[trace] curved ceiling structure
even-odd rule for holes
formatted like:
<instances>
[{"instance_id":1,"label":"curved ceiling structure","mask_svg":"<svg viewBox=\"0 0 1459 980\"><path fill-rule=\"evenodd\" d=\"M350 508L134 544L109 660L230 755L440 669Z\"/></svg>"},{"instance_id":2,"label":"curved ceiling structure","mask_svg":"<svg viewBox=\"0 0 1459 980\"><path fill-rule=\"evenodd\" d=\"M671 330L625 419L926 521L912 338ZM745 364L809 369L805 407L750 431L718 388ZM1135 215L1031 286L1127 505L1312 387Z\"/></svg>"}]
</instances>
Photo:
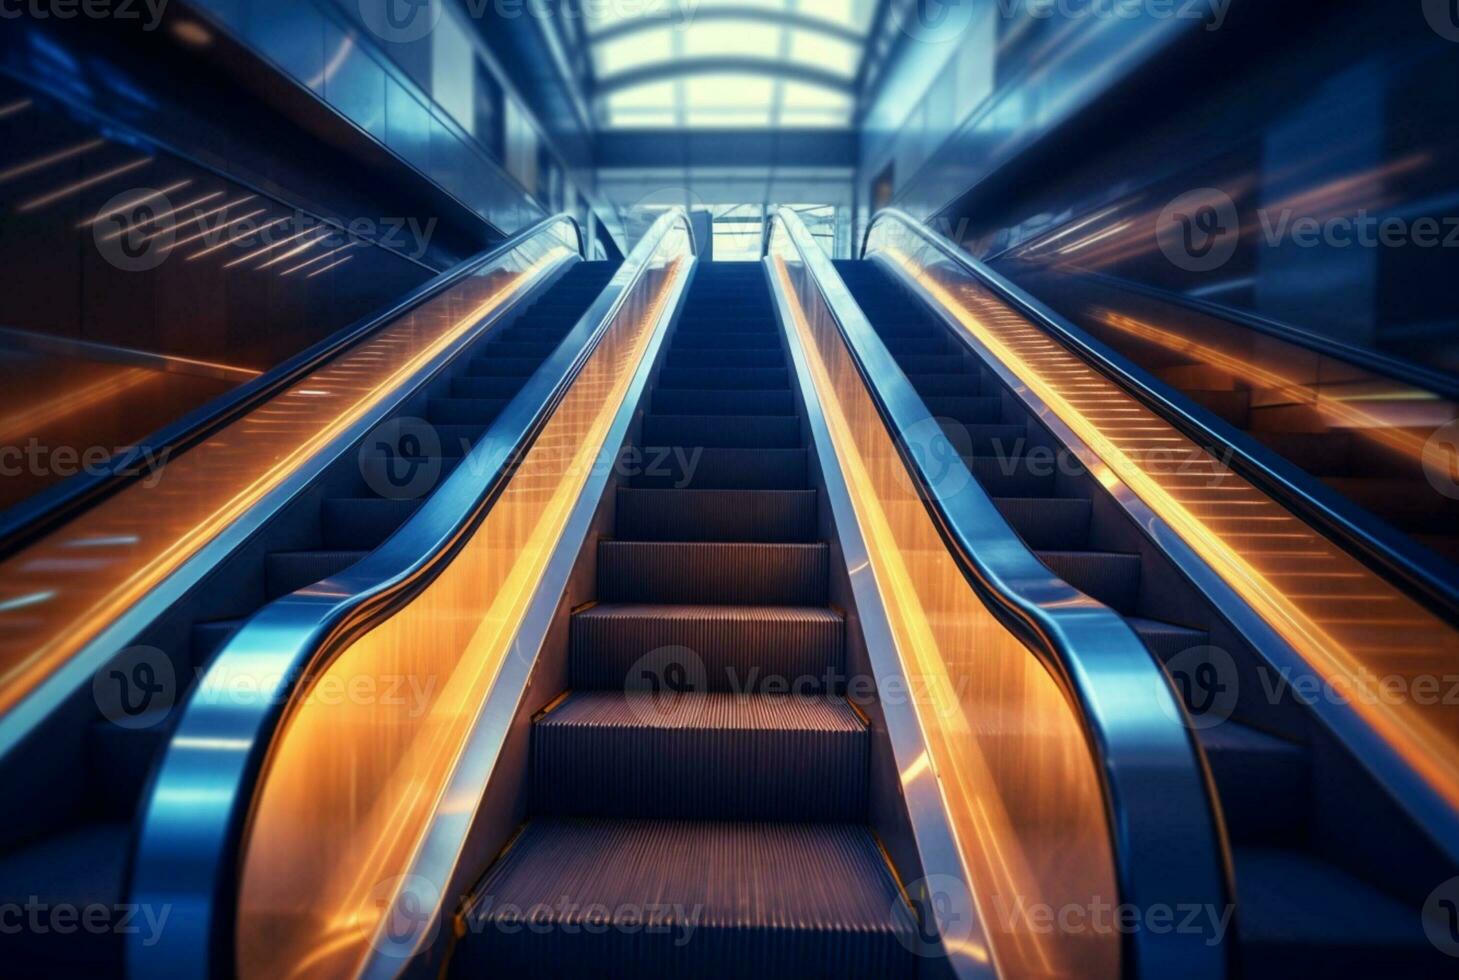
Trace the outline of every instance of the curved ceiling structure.
<instances>
[{"instance_id":1,"label":"curved ceiling structure","mask_svg":"<svg viewBox=\"0 0 1459 980\"><path fill-rule=\"evenodd\" d=\"M875 0L760 0L752 3L680 0L649 1L646 5L604 4L588 5L588 38L598 115L603 128L836 128L849 126L854 108L853 85L864 54L865 39Z\"/></svg>"}]
</instances>

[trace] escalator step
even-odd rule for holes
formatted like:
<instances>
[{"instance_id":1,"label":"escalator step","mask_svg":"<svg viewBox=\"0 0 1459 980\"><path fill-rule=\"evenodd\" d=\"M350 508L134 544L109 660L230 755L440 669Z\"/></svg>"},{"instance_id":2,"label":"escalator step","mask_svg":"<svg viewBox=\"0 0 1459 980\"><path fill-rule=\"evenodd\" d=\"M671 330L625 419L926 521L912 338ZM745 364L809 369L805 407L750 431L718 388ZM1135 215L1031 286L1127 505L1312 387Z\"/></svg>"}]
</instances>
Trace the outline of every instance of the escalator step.
<instances>
[{"instance_id":1,"label":"escalator step","mask_svg":"<svg viewBox=\"0 0 1459 980\"><path fill-rule=\"evenodd\" d=\"M687 311L683 314L684 321L680 328L681 334L705 334L716 336L731 334L762 334L772 337L778 342L779 338L773 313L767 309L764 313L748 314L727 314L722 311L712 318L703 314Z\"/></svg>"},{"instance_id":2,"label":"escalator step","mask_svg":"<svg viewBox=\"0 0 1459 980\"><path fill-rule=\"evenodd\" d=\"M1454 976L1454 960L1442 954L1426 937L1419 909L1410 907L1330 863L1302 851L1238 846L1232 854L1240 909L1242 975L1250 980L1277 980L1296 976L1440 978Z\"/></svg>"},{"instance_id":3,"label":"escalator step","mask_svg":"<svg viewBox=\"0 0 1459 980\"><path fill-rule=\"evenodd\" d=\"M1088 543L1093 501L1085 498L1003 498L994 498L994 504L1030 549L1079 549Z\"/></svg>"},{"instance_id":4,"label":"escalator step","mask_svg":"<svg viewBox=\"0 0 1459 980\"><path fill-rule=\"evenodd\" d=\"M962 457L971 472L991 497L1052 497L1056 490L1057 473L1052 458L1039 465L1027 457L982 455Z\"/></svg>"},{"instance_id":5,"label":"escalator step","mask_svg":"<svg viewBox=\"0 0 1459 980\"><path fill-rule=\"evenodd\" d=\"M529 375L535 372L541 363L537 358L497 357L487 353L473 358L465 368L470 376L483 377L520 377Z\"/></svg>"},{"instance_id":6,"label":"escalator step","mask_svg":"<svg viewBox=\"0 0 1459 980\"><path fill-rule=\"evenodd\" d=\"M598 554L599 597L606 602L700 603L734 605L815 605L827 602L827 549L825 543L801 544L688 543L601 541Z\"/></svg>"},{"instance_id":7,"label":"escalator step","mask_svg":"<svg viewBox=\"0 0 1459 980\"><path fill-rule=\"evenodd\" d=\"M577 692L535 723L531 734L532 812L542 815L744 820L853 821L865 818L870 733L847 702L837 697L621 692Z\"/></svg>"},{"instance_id":8,"label":"escalator step","mask_svg":"<svg viewBox=\"0 0 1459 980\"><path fill-rule=\"evenodd\" d=\"M803 445L799 417L791 415L665 415L651 414L642 419L641 440L644 447L688 447L792 449Z\"/></svg>"},{"instance_id":9,"label":"escalator step","mask_svg":"<svg viewBox=\"0 0 1459 980\"><path fill-rule=\"evenodd\" d=\"M491 869L466 913L466 930L452 963L456 975L531 977L547 980L601 976L607 963L618 977L693 977L697 980L839 978L850 980L914 975L916 925L869 829L856 825L583 819L538 819L529 824L507 854ZM607 909L612 928L583 930L581 923L594 909ZM529 909L542 917L542 928L523 927ZM647 918L660 928L631 927Z\"/></svg>"},{"instance_id":10,"label":"escalator step","mask_svg":"<svg viewBox=\"0 0 1459 980\"><path fill-rule=\"evenodd\" d=\"M1167 661L1192 648L1207 645L1211 639L1206 631L1157 620L1128 616L1127 623L1140 637L1152 654L1162 661Z\"/></svg>"},{"instance_id":11,"label":"escalator step","mask_svg":"<svg viewBox=\"0 0 1459 980\"><path fill-rule=\"evenodd\" d=\"M971 368L962 372L956 372L956 366L943 363L938 371L922 373L904 370L916 391L925 398L937 396L978 396L983 387L981 376L977 371Z\"/></svg>"},{"instance_id":12,"label":"escalator step","mask_svg":"<svg viewBox=\"0 0 1459 980\"><path fill-rule=\"evenodd\" d=\"M807 542L816 538L817 492L813 490L673 490L622 488L617 491L616 529L618 538L643 541Z\"/></svg>"},{"instance_id":13,"label":"escalator step","mask_svg":"<svg viewBox=\"0 0 1459 980\"><path fill-rule=\"evenodd\" d=\"M706 368L735 367L765 368L784 367L785 355L781 348L675 348L668 353L665 363L667 367Z\"/></svg>"},{"instance_id":14,"label":"escalator step","mask_svg":"<svg viewBox=\"0 0 1459 980\"><path fill-rule=\"evenodd\" d=\"M105 820L128 820L133 818L141 792L145 785L153 763L166 743L174 720L172 711L161 710L131 718L127 728L105 718L94 719L86 732L87 787L98 816Z\"/></svg>"},{"instance_id":15,"label":"escalator step","mask_svg":"<svg viewBox=\"0 0 1459 980\"><path fill-rule=\"evenodd\" d=\"M503 338L489 343L485 351L489 356L511 358L534 358L544 361L557 347L559 342L549 339L528 341L508 340Z\"/></svg>"},{"instance_id":16,"label":"escalator step","mask_svg":"<svg viewBox=\"0 0 1459 980\"><path fill-rule=\"evenodd\" d=\"M924 398L924 402L929 412L935 417L949 418L965 424L981 424L998 423L1002 420L1003 404L1002 398L997 396L929 396Z\"/></svg>"},{"instance_id":17,"label":"escalator step","mask_svg":"<svg viewBox=\"0 0 1459 980\"><path fill-rule=\"evenodd\" d=\"M335 550L354 548L372 550L380 545L420 508L421 499L400 500L377 497L363 498L329 498L323 501L321 515L322 542L325 548Z\"/></svg>"},{"instance_id":18,"label":"escalator step","mask_svg":"<svg viewBox=\"0 0 1459 980\"><path fill-rule=\"evenodd\" d=\"M692 651L691 665L695 674L703 666L704 691L749 693L774 690L811 694L836 689L844 670L843 639L844 622L839 615L823 607L673 605L669 604L598 604L572 616L569 663L571 687L580 690L644 689L653 678L642 675L643 657L667 650Z\"/></svg>"},{"instance_id":19,"label":"escalator step","mask_svg":"<svg viewBox=\"0 0 1459 980\"><path fill-rule=\"evenodd\" d=\"M1219 798L1230 840L1237 845L1292 846L1300 843L1312 801L1310 781L1311 761L1307 748L1229 720L1198 730L1199 739L1219 791Z\"/></svg>"},{"instance_id":20,"label":"escalator step","mask_svg":"<svg viewBox=\"0 0 1459 980\"><path fill-rule=\"evenodd\" d=\"M723 414L728 415L791 415L795 413L795 406L790 389L772 390L713 390L667 389L659 388L652 394L652 411L661 415L676 414L699 415Z\"/></svg>"},{"instance_id":21,"label":"escalator step","mask_svg":"<svg viewBox=\"0 0 1459 980\"><path fill-rule=\"evenodd\" d=\"M952 444L962 455L1015 457L1023 455L1027 445L1027 427L1023 424L991 423L977 423L967 424L945 419L941 426Z\"/></svg>"},{"instance_id":22,"label":"escalator step","mask_svg":"<svg viewBox=\"0 0 1459 980\"><path fill-rule=\"evenodd\" d=\"M783 350L779 334L773 331L766 331L762 333L736 333L732 334L690 333L678 332L673 339L673 352L708 349Z\"/></svg>"},{"instance_id":23,"label":"escalator step","mask_svg":"<svg viewBox=\"0 0 1459 980\"><path fill-rule=\"evenodd\" d=\"M97 905L117 911L116 903L123 901L128 859L132 848L133 828L128 821L90 821L45 837L0 856L0 908L23 909L39 900L49 909L68 908L77 910L76 927L63 930L8 927L3 944L6 975L16 977L84 976L90 978L120 978L125 933L119 928L81 928L83 911ZM141 931L149 928L139 909L135 917L127 920ZM108 925L119 926L123 920L114 916ZM166 922L152 921L151 928L162 928Z\"/></svg>"},{"instance_id":24,"label":"escalator step","mask_svg":"<svg viewBox=\"0 0 1459 980\"><path fill-rule=\"evenodd\" d=\"M1113 552L1040 550L1036 554L1055 574L1072 586L1123 615L1133 615L1138 604L1141 579L1141 559L1139 555Z\"/></svg>"},{"instance_id":25,"label":"escalator step","mask_svg":"<svg viewBox=\"0 0 1459 980\"><path fill-rule=\"evenodd\" d=\"M350 566L369 553L356 550L318 550L320 551L276 552L267 555L265 561L266 592L271 601L325 579Z\"/></svg>"},{"instance_id":26,"label":"escalator step","mask_svg":"<svg viewBox=\"0 0 1459 980\"><path fill-rule=\"evenodd\" d=\"M431 398L428 402L426 417L431 423L439 425L487 425L498 416L508 403L506 399L449 398Z\"/></svg>"},{"instance_id":27,"label":"escalator step","mask_svg":"<svg viewBox=\"0 0 1459 980\"><path fill-rule=\"evenodd\" d=\"M688 368L672 367L662 370L659 381L659 387L697 390L714 389L751 389L760 390L789 388L789 376L786 368Z\"/></svg>"},{"instance_id":28,"label":"escalator step","mask_svg":"<svg viewBox=\"0 0 1459 980\"><path fill-rule=\"evenodd\" d=\"M933 355L910 354L897 356L896 360L906 374L910 376L925 375L937 375L967 373L976 377L979 373L979 366L972 356L964 351L957 351L945 354Z\"/></svg>"},{"instance_id":29,"label":"escalator step","mask_svg":"<svg viewBox=\"0 0 1459 980\"><path fill-rule=\"evenodd\" d=\"M624 472L631 474L632 486L650 488L744 489L803 489L808 483L807 455L804 449L707 448L694 446L670 452L667 447L645 451L637 461L625 461L622 465Z\"/></svg>"},{"instance_id":30,"label":"escalator step","mask_svg":"<svg viewBox=\"0 0 1459 980\"><path fill-rule=\"evenodd\" d=\"M456 397L469 398L510 398L523 387L524 379L520 377L493 377L459 376L453 378L451 384L451 394Z\"/></svg>"}]
</instances>

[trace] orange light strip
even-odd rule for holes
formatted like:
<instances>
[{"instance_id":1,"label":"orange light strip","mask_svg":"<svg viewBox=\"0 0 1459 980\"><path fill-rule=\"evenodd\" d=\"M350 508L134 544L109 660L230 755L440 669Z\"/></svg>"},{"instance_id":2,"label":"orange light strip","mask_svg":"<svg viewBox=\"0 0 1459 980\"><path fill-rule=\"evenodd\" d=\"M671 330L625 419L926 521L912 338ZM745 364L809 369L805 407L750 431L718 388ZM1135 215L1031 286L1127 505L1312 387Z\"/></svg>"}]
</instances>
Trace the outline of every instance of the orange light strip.
<instances>
[{"instance_id":1,"label":"orange light strip","mask_svg":"<svg viewBox=\"0 0 1459 980\"><path fill-rule=\"evenodd\" d=\"M1336 426L1355 429L1361 436L1381 442L1413 459L1443 466L1437 447L1430 445L1429 440L1411 431L1399 428L1344 399L1326 396L1314 385L1298 381L1220 349L1114 311L1098 310L1094 315L1100 322L1170 350L1188 354L1196 360L1205 362L1227 371L1248 384L1297 394L1303 404L1331 419ZM1409 393L1424 395L1437 401L1436 396L1406 388Z\"/></svg>"},{"instance_id":2,"label":"orange light strip","mask_svg":"<svg viewBox=\"0 0 1459 980\"><path fill-rule=\"evenodd\" d=\"M125 392L165 376L162 372L136 368L129 368L88 383L75 390L66 391L42 402L0 418L0 443L14 444L25 438L37 435L43 427L97 405Z\"/></svg>"},{"instance_id":3,"label":"orange light strip","mask_svg":"<svg viewBox=\"0 0 1459 980\"><path fill-rule=\"evenodd\" d=\"M144 157L65 186L23 203L16 208L18 213L27 213L35 211L74 195L92 187L146 166L153 162L153 157Z\"/></svg>"},{"instance_id":4,"label":"orange light strip","mask_svg":"<svg viewBox=\"0 0 1459 980\"><path fill-rule=\"evenodd\" d=\"M0 172L0 183L5 183L23 176L45 169L50 166L85 154L105 144L106 139L98 138L80 143L13 167Z\"/></svg>"},{"instance_id":5,"label":"orange light strip","mask_svg":"<svg viewBox=\"0 0 1459 980\"><path fill-rule=\"evenodd\" d=\"M1452 674L1459 633L1244 480L976 282L941 271L935 276L900 249L882 251L917 281L984 348L1013 374L1092 450L1108 474L1095 473L1108 485L1123 483L1180 535L1240 596L1280 634L1333 691L1354 692L1348 702L1449 804L1459 808L1459 712L1412 695L1422 684ZM1170 434L1158 450L1129 430L1161 427ZM1384 615L1353 615L1355 602L1384 606ZM1334 574L1356 585L1336 596L1329 586ZM1127 410L1118 418L1092 418L1113 403ZM1259 529L1269 524L1291 528L1280 532ZM1395 685L1411 695L1394 698ZM1233 522L1233 504L1245 508Z\"/></svg>"},{"instance_id":6,"label":"orange light strip","mask_svg":"<svg viewBox=\"0 0 1459 980\"><path fill-rule=\"evenodd\" d=\"M571 253L564 245L541 246L514 253L492 272L467 279L412 311L182 456L172 460L150 478L131 484L65 526L0 563L0 607L15 596L47 594L46 600L0 620L0 711L6 711L304 464L498 308ZM73 541L98 538L135 540L132 545L84 568L74 567ZM259 425L265 412L286 412L279 425Z\"/></svg>"}]
</instances>

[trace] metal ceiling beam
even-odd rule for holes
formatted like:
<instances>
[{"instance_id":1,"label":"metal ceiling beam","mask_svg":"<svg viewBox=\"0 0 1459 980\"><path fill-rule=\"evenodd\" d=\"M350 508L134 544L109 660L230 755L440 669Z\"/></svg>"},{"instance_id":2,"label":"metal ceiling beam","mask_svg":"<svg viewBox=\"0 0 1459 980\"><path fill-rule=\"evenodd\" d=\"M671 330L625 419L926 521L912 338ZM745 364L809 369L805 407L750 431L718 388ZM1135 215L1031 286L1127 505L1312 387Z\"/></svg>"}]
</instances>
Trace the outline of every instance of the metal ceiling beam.
<instances>
[{"instance_id":1,"label":"metal ceiling beam","mask_svg":"<svg viewBox=\"0 0 1459 980\"><path fill-rule=\"evenodd\" d=\"M636 33L665 27L685 28L699 22L733 20L801 29L818 33L859 45L865 39L860 32L824 18L788 11L779 11L747 5L727 5L701 10L688 10L649 15L625 20L591 34L589 40L593 43L609 41Z\"/></svg>"},{"instance_id":2,"label":"metal ceiling beam","mask_svg":"<svg viewBox=\"0 0 1459 980\"><path fill-rule=\"evenodd\" d=\"M842 75L807 65L788 63L772 58L750 57L695 57L649 63L599 79L595 94L602 95L644 84L708 74L748 74L800 82L844 94L852 94L852 80Z\"/></svg>"}]
</instances>

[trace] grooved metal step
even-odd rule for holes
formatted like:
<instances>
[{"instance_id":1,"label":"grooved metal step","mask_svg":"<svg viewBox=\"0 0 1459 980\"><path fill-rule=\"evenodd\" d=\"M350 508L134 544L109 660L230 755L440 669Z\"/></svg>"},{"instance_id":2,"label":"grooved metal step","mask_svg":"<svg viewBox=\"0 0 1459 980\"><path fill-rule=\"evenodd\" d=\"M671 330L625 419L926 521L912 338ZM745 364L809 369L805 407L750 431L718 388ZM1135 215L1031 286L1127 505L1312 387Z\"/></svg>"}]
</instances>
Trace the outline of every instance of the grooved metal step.
<instances>
[{"instance_id":1,"label":"grooved metal step","mask_svg":"<svg viewBox=\"0 0 1459 980\"><path fill-rule=\"evenodd\" d=\"M532 812L540 815L739 820L855 821L866 817L869 752L869 730L843 698L827 697L659 691L576 692L535 723L531 734Z\"/></svg>"},{"instance_id":2,"label":"grooved metal step","mask_svg":"<svg viewBox=\"0 0 1459 980\"><path fill-rule=\"evenodd\" d=\"M570 626L569 679L574 690L653 690L669 672L681 673L695 689L711 692L753 693L778 690L811 693L835 690L844 675L843 618L823 607L603 603L574 614Z\"/></svg>"},{"instance_id":3,"label":"grooved metal step","mask_svg":"<svg viewBox=\"0 0 1459 980\"><path fill-rule=\"evenodd\" d=\"M598 547L598 594L603 601L801 606L823 604L827 599L827 548L824 543L804 544L674 543L658 542L604 541Z\"/></svg>"}]
</instances>

